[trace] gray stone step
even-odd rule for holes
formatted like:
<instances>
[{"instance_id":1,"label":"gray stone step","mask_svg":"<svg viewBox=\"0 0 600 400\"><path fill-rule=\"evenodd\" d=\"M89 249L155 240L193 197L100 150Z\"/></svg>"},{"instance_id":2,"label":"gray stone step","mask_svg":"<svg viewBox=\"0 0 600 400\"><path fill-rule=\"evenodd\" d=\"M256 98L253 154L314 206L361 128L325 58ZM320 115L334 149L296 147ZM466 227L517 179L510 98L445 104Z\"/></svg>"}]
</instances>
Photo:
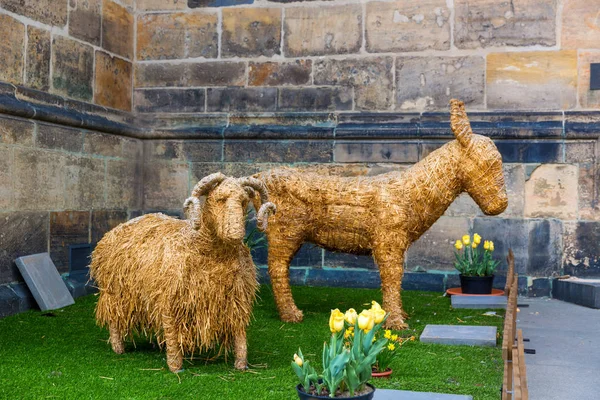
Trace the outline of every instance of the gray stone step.
<instances>
[{"instance_id":1,"label":"gray stone step","mask_svg":"<svg viewBox=\"0 0 600 400\"><path fill-rule=\"evenodd\" d=\"M462 296L452 295L451 298L451 303L453 308L472 309L505 309L507 304L507 296L489 296L485 295L475 296Z\"/></svg>"},{"instance_id":2,"label":"gray stone step","mask_svg":"<svg viewBox=\"0 0 600 400\"><path fill-rule=\"evenodd\" d=\"M42 311L58 309L75 303L65 284L58 272L48 253L41 253L33 255L16 258L16 264L33 296Z\"/></svg>"},{"instance_id":3,"label":"gray stone step","mask_svg":"<svg viewBox=\"0 0 600 400\"><path fill-rule=\"evenodd\" d=\"M553 283L553 297L557 299L591 308L600 309L600 280L596 279L584 279L572 278L570 279L560 280L556 279Z\"/></svg>"},{"instance_id":4,"label":"gray stone step","mask_svg":"<svg viewBox=\"0 0 600 400\"><path fill-rule=\"evenodd\" d=\"M445 394L425 392L418 392L398 390L382 389L376 389L373 399L376 400L472 400L474 397L467 395L463 395Z\"/></svg>"},{"instance_id":5,"label":"gray stone step","mask_svg":"<svg viewBox=\"0 0 600 400\"><path fill-rule=\"evenodd\" d=\"M487 346L492 347L496 346L496 340L497 328L492 326L468 326L462 325L458 326L450 325L427 325L420 337L420 342L429 343L455 345Z\"/></svg>"}]
</instances>

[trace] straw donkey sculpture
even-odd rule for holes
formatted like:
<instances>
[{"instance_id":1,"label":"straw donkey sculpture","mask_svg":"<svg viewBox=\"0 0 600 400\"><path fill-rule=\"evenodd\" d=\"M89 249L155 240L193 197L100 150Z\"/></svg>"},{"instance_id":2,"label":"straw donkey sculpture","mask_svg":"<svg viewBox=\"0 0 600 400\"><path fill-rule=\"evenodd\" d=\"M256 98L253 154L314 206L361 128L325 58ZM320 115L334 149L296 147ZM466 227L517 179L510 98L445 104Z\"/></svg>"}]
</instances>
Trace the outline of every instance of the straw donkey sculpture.
<instances>
[{"instance_id":1,"label":"straw donkey sculpture","mask_svg":"<svg viewBox=\"0 0 600 400\"><path fill-rule=\"evenodd\" d=\"M181 369L184 354L221 346L226 349L234 348L236 369L245 369L247 364L246 328L249 322L257 288L256 269L247 246L243 242L245 231L245 213L251 197L259 193L262 204L257 213L258 227L266 230L268 214L276 208L268 200L266 189L261 182L253 178L229 178L219 172L203 178L194 188L191 196L183 203L188 220L180 220L159 213L145 215L119 225L104 236L93 253L90 271L100 290L96 313L97 324L109 327L112 349L119 354L124 353L124 338L135 332L156 336L161 347L166 342L167 363L170 370L174 372ZM199 200L206 195L204 206Z\"/></svg>"},{"instance_id":2,"label":"straw donkey sculpture","mask_svg":"<svg viewBox=\"0 0 600 400\"><path fill-rule=\"evenodd\" d=\"M288 168L275 169L253 175L267 186L271 200L278 206L278 214L271 219L266 233L268 240L268 268L279 313L283 321L300 322L304 314L295 305L289 285L289 264L303 242L311 242L329 250L361 255L372 254L379 269L382 285L384 308L391 313L385 324L390 328L403 329L407 327L401 301L401 287L405 252L445 211L461 192L468 192L486 215L497 215L507 208L507 198L503 174L501 156L491 139L473 133L463 103L457 100L451 100L451 128L456 140L447 143L407 170L388 173L373 177L345 177L329 176Z\"/></svg>"}]
</instances>

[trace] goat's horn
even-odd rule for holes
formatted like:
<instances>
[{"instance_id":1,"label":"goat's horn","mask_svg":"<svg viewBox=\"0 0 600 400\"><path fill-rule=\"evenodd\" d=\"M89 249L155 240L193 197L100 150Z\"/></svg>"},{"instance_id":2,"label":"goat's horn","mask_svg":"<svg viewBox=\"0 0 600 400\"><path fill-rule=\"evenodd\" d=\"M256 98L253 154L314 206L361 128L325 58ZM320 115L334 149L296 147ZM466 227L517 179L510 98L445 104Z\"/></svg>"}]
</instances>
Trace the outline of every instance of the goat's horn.
<instances>
[{"instance_id":1,"label":"goat's horn","mask_svg":"<svg viewBox=\"0 0 600 400\"><path fill-rule=\"evenodd\" d=\"M257 225L260 231L266 231L268 225L267 221L270 214L274 214L276 211L276 207L272 202L263 203L257 213Z\"/></svg>"},{"instance_id":2,"label":"goat's horn","mask_svg":"<svg viewBox=\"0 0 600 400\"><path fill-rule=\"evenodd\" d=\"M192 221L193 228L197 230L199 228L200 218L199 220L200 212L200 201L197 197L191 196L185 200L183 206L184 210L184 214L186 218Z\"/></svg>"},{"instance_id":3,"label":"goat's horn","mask_svg":"<svg viewBox=\"0 0 600 400\"><path fill-rule=\"evenodd\" d=\"M264 204L268 202L268 193L266 188L264 184L259 180L255 178L251 177L244 177L239 179L239 183L240 185L249 187L256 191L260 194L261 202Z\"/></svg>"},{"instance_id":4,"label":"goat's horn","mask_svg":"<svg viewBox=\"0 0 600 400\"><path fill-rule=\"evenodd\" d=\"M192 196L198 197L204 196L216 185L220 183L227 178L224 174L218 172L207 176L201 179L195 186L192 191Z\"/></svg>"},{"instance_id":5,"label":"goat's horn","mask_svg":"<svg viewBox=\"0 0 600 400\"><path fill-rule=\"evenodd\" d=\"M456 138L462 146L468 146L472 135L473 134L469 120L465 110L464 103L456 99L452 99L450 102L450 122L451 128Z\"/></svg>"}]
</instances>

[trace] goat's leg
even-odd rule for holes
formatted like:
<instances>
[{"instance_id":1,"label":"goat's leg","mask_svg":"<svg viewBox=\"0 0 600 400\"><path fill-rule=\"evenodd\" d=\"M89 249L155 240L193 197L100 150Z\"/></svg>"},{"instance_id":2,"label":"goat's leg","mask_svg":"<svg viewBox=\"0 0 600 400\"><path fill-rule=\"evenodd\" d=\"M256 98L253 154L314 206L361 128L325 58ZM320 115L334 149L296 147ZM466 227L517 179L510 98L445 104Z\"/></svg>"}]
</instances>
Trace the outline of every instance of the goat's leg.
<instances>
[{"instance_id":1,"label":"goat's leg","mask_svg":"<svg viewBox=\"0 0 600 400\"><path fill-rule=\"evenodd\" d=\"M293 239L289 237L279 239L270 234L269 239L268 262L268 269L276 303L281 320L285 322L300 322L303 318L303 312L296 307L292 294L289 279L289 271L290 263L295 254L300 248L302 241Z\"/></svg>"},{"instance_id":2,"label":"goat's leg","mask_svg":"<svg viewBox=\"0 0 600 400\"><path fill-rule=\"evenodd\" d=\"M383 308L390 313L385 323L385 327L389 329L403 330L409 328L405 321L406 315L402 309L401 292L401 285L404 269L403 263L404 261L404 251L399 252L397 248L392 251L389 248L380 246L384 248L374 249L374 257L379 269L382 284L383 300Z\"/></svg>"},{"instance_id":3,"label":"goat's leg","mask_svg":"<svg viewBox=\"0 0 600 400\"><path fill-rule=\"evenodd\" d=\"M243 370L247 369L247 346L246 333L245 329L241 332L236 334L234 340L234 348L236 360L234 365L237 370Z\"/></svg>"},{"instance_id":4,"label":"goat's leg","mask_svg":"<svg viewBox=\"0 0 600 400\"><path fill-rule=\"evenodd\" d=\"M170 371L175 373L181 370L183 362L183 352L179 343L177 339L178 338L177 329L171 323L171 317L163 316L164 323L163 325L163 329L165 337L166 346L167 362Z\"/></svg>"},{"instance_id":5,"label":"goat's leg","mask_svg":"<svg viewBox=\"0 0 600 400\"><path fill-rule=\"evenodd\" d=\"M110 340L111 346L113 350L116 354L123 354L125 350L124 349L124 343L123 338L121 334L113 323L109 323Z\"/></svg>"}]
</instances>

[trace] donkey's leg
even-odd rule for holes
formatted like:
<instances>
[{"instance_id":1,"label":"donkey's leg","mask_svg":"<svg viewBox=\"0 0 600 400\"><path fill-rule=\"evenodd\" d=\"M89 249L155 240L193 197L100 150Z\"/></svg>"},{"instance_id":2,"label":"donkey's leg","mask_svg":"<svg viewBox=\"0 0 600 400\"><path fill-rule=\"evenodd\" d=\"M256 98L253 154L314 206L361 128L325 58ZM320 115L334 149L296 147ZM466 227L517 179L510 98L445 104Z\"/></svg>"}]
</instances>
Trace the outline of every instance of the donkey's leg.
<instances>
[{"instance_id":1,"label":"donkey's leg","mask_svg":"<svg viewBox=\"0 0 600 400\"><path fill-rule=\"evenodd\" d=\"M385 324L386 328L400 330L407 329L408 327L404 320L407 316L402 309L401 293L401 283L403 275L404 250L400 251L400 249L386 246L379 246L373 250L373 254L379 269L382 284L383 300L383 308L390 314Z\"/></svg>"},{"instance_id":2,"label":"donkey's leg","mask_svg":"<svg viewBox=\"0 0 600 400\"><path fill-rule=\"evenodd\" d=\"M302 243L302 239L295 239L293 235L288 235L289 233L284 230L285 237L277 237L273 234L269 235L268 264L268 269L276 303L280 315L280 319L285 322L300 322L303 318L303 313L296 306L292 295L289 280L289 271L290 263L295 254L299 249ZM283 234L278 235L283 236Z\"/></svg>"},{"instance_id":3,"label":"donkey's leg","mask_svg":"<svg viewBox=\"0 0 600 400\"><path fill-rule=\"evenodd\" d=\"M163 316L163 328L166 344L167 364L170 371L175 373L181 370L183 362L183 352L179 342L177 339L178 337L177 327L173 326L170 316Z\"/></svg>"},{"instance_id":4,"label":"donkey's leg","mask_svg":"<svg viewBox=\"0 0 600 400\"><path fill-rule=\"evenodd\" d=\"M236 360L234 365L237 370L243 370L247 369L247 346L246 333L245 328L243 331L236 334L234 340L234 348Z\"/></svg>"},{"instance_id":5,"label":"donkey's leg","mask_svg":"<svg viewBox=\"0 0 600 400\"><path fill-rule=\"evenodd\" d=\"M110 338L111 347L116 354L123 354L125 350L124 349L124 343L123 338L121 334L116 327L116 324L110 322L109 326Z\"/></svg>"}]
</instances>

